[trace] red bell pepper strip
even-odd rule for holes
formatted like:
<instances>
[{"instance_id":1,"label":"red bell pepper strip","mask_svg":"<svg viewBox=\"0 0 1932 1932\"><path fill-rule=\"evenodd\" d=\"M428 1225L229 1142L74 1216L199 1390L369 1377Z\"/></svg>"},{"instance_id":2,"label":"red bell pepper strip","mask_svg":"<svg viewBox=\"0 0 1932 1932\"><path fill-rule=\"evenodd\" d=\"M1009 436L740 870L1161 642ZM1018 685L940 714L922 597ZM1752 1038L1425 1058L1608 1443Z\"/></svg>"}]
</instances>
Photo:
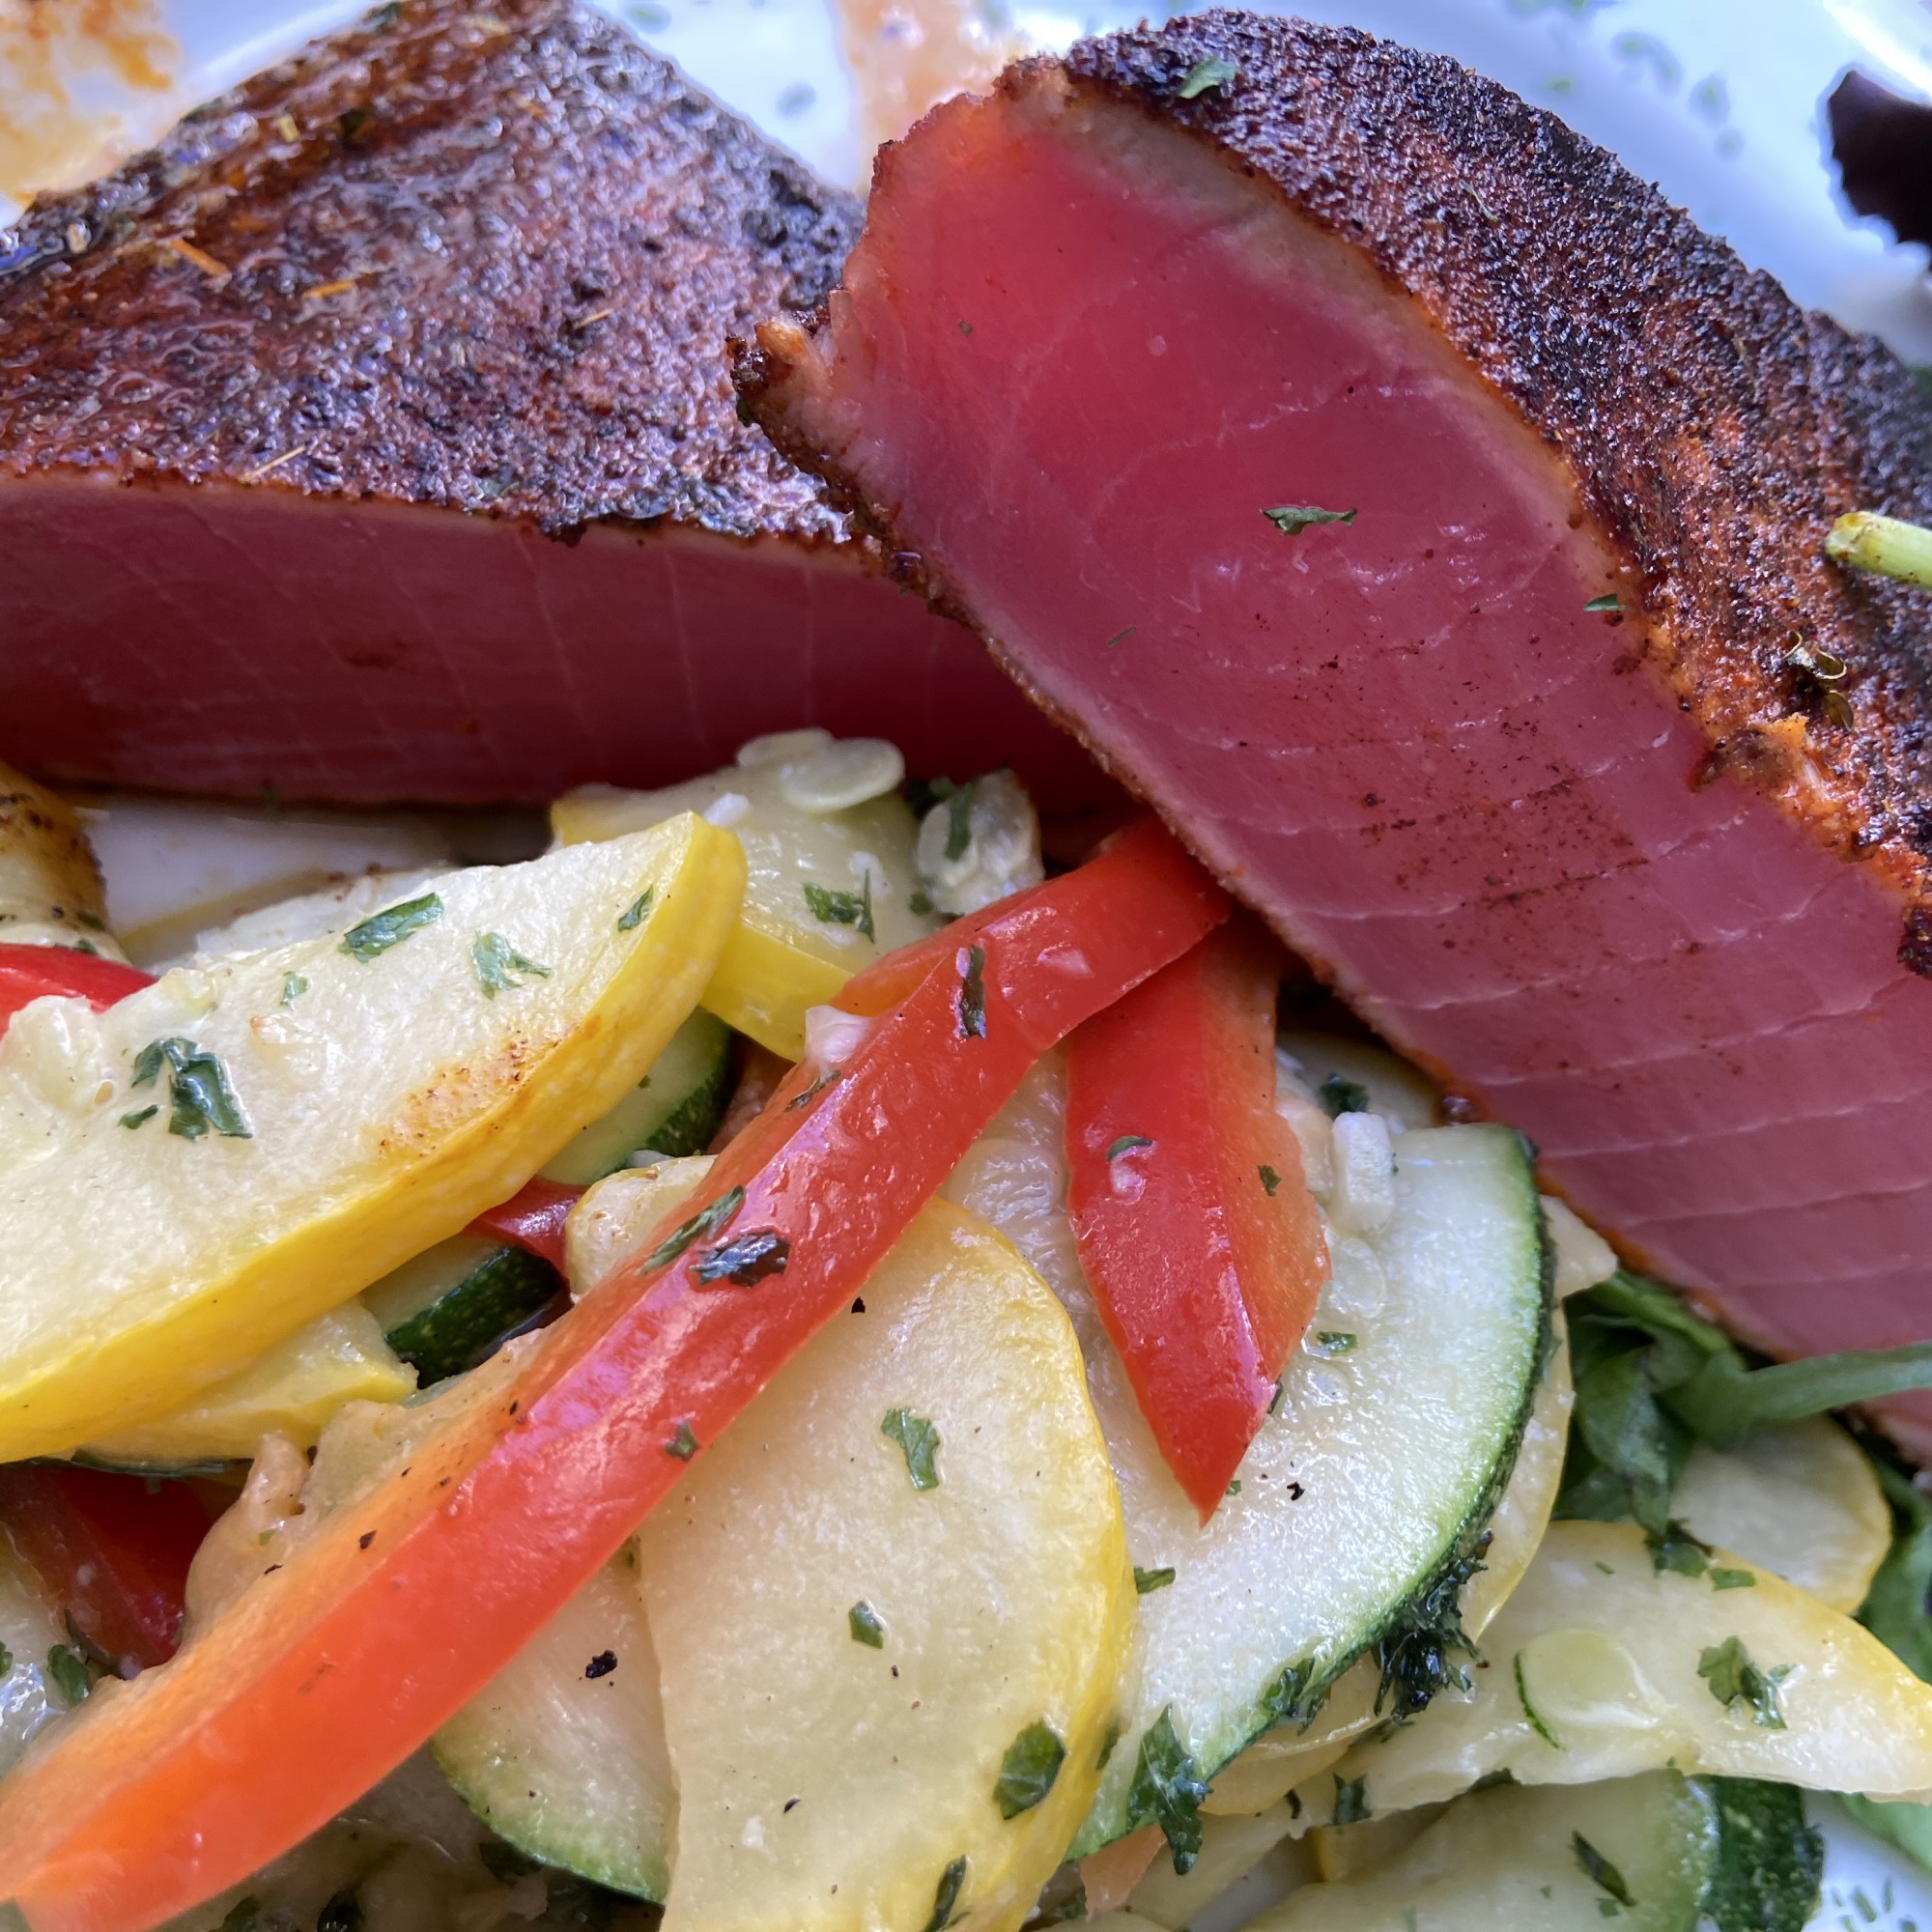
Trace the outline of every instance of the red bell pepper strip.
<instances>
[{"instance_id":1,"label":"red bell pepper strip","mask_svg":"<svg viewBox=\"0 0 1932 1932\"><path fill-rule=\"evenodd\" d=\"M495 1380L489 1369L403 1469L338 1508L170 1665L118 1690L112 1704L59 1733L0 1789L0 1889L36 1932L141 1932L254 1871L371 1786L476 1692L604 1562L794 1352L844 1306L1048 1045L1197 942L1227 914L1225 895L1161 837L1123 841L944 952L839 1070L799 1067L712 1169L694 1218L547 1329Z\"/></svg>"},{"instance_id":2,"label":"red bell pepper strip","mask_svg":"<svg viewBox=\"0 0 1932 1932\"><path fill-rule=\"evenodd\" d=\"M52 1464L0 1466L0 1530L90 1643L114 1662L122 1675L167 1662L180 1642L187 1569L211 1524L211 1512L194 1490L180 1482L150 1483L138 1476Z\"/></svg>"},{"instance_id":3,"label":"red bell pepper strip","mask_svg":"<svg viewBox=\"0 0 1932 1932\"><path fill-rule=\"evenodd\" d=\"M1253 927L1231 924L1079 1029L1069 1041L1066 1122L1070 1212L1083 1270L1166 1463L1206 1521L1221 1499L1276 1394L1277 1378L1307 1325L1328 1267L1325 1243L1293 1132L1275 1111L1274 1027L1280 955Z\"/></svg>"},{"instance_id":4,"label":"red bell pepper strip","mask_svg":"<svg viewBox=\"0 0 1932 1932\"><path fill-rule=\"evenodd\" d=\"M473 1219L467 1232L504 1240L533 1253L563 1271L565 1254L564 1224L571 1209L586 1190L581 1186L556 1182L539 1177L531 1179L514 1197Z\"/></svg>"},{"instance_id":5,"label":"red bell pepper strip","mask_svg":"<svg viewBox=\"0 0 1932 1932\"><path fill-rule=\"evenodd\" d=\"M99 1011L153 982L153 976L116 960L61 947L0 944L0 1033L17 1010L35 999L50 995L80 996Z\"/></svg>"}]
</instances>

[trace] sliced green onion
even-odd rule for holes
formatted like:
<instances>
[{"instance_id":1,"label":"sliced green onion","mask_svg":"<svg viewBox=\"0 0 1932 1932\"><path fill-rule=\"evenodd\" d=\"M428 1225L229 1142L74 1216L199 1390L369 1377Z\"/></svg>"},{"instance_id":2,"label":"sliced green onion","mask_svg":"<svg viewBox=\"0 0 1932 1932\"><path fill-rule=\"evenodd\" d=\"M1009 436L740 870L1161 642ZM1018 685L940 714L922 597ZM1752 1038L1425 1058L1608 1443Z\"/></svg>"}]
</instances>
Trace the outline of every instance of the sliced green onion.
<instances>
[{"instance_id":1,"label":"sliced green onion","mask_svg":"<svg viewBox=\"0 0 1932 1932\"><path fill-rule=\"evenodd\" d=\"M1874 572L1921 586L1932 587L1932 529L1873 512L1854 512L1838 518L1826 540L1827 556L1845 566Z\"/></svg>"}]
</instances>

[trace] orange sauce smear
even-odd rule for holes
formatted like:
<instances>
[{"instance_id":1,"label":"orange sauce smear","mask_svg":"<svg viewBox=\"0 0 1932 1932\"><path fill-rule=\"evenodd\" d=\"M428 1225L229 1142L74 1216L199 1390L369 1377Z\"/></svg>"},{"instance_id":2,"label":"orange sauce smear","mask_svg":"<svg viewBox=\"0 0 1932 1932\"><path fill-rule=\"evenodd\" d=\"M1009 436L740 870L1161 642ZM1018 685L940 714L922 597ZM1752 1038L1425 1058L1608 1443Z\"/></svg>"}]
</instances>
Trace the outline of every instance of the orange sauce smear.
<instances>
[{"instance_id":1,"label":"orange sauce smear","mask_svg":"<svg viewBox=\"0 0 1932 1932\"><path fill-rule=\"evenodd\" d=\"M165 27L159 0L0 0L0 192L23 202L38 190L78 185L106 165L123 122L112 103L114 95L165 95L175 88L182 51Z\"/></svg>"}]
</instances>

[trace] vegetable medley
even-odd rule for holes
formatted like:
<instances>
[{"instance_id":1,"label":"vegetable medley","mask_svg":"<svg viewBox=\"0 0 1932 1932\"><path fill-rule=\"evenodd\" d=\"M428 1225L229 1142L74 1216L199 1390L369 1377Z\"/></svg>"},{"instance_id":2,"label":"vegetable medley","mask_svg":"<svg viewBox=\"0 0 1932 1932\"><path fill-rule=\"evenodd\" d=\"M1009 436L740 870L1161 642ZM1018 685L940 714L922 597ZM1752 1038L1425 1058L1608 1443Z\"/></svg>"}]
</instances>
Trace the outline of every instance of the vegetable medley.
<instances>
[{"instance_id":1,"label":"vegetable medley","mask_svg":"<svg viewBox=\"0 0 1932 1932\"><path fill-rule=\"evenodd\" d=\"M526 862L358 877L242 911L176 957L128 960L75 812L11 773L0 815L0 1924L58 1932L649 1925L688 1932L981 1932L1061 1922L1468 1932L1497 1926L1798 1932L1820 1903L1819 1793L1932 1861L1932 1501L1847 1407L1932 1378L1928 1349L1764 1366L1537 1188L1532 1150L1375 1043L1150 819L1042 827L1012 773L910 781L893 746L804 730L753 741L729 769L653 794L592 785L555 802L550 850Z\"/></svg>"}]
</instances>

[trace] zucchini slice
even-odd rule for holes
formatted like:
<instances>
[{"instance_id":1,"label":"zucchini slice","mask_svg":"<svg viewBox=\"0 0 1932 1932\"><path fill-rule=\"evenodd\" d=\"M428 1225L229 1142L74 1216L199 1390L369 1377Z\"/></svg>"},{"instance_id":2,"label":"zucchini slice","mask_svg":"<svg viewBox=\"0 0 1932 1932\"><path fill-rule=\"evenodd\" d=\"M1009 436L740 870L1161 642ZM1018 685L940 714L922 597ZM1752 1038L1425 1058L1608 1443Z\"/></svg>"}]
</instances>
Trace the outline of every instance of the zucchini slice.
<instances>
[{"instance_id":1,"label":"zucchini slice","mask_svg":"<svg viewBox=\"0 0 1932 1932\"><path fill-rule=\"evenodd\" d=\"M1432 1932L1597 1932L1608 1918L1638 1932L1693 1932L1703 1920L1728 1932L1801 1932L1818 1900L1824 1849L1791 1788L1730 1779L1691 1779L1663 1770L1638 1777L1558 1789L1493 1788L1461 1798L1399 1855L1354 1879L1305 1887L1250 1926L1250 1932L1376 1932L1406 1925Z\"/></svg>"},{"instance_id":2,"label":"zucchini slice","mask_svg":"<svg viewBox=\"0 0 1932 1932\"><path fill-rule=\"evenodd\" d=\"M547 1261L516 1245L466 1232L436 1244L364 1292L362 1301L382 1326L388 1346L402 1361L413 1367L424 1388L477 1366L512 1336L525 1330L563 1289L562 1274Z\"/></svg>"},{"instance_id":3,"label":"zucchini slice","mask_svg":"<svg viewBox=\"0 0 1932 1932\"><path fill-rule=\"evenodd\" d=\"M648 1151L674 1158L701 1153L718 1128L731 1092L733 1034L724 1022L701 1009L690 1016L638 1085L607 1115L585 1126L541 1172L546 1178L563 1183L587 1186L625 1166L634 1153Z\"/></svg>"},{"instance_id":4,"label":"zucchini slice","mask_svg":"<svg viewBox=\"0 0 1932 1932\"><path fill-rule=\"evenodd\" d=\"M1084 1856L1145 1822L1147 1739L1205 1783L1264 1731L1317 1718L1331 1688L1364 1654L1378 1653L1394 1695L1418 1701L1440 1683L1441 1636L1454 1624L1460 1589L1481 1561L1488 1524L1509 1482L1539 1384L1548 1335L1548 1255L1529 1158L1519 1135L1492 1125L1418 1129L1396 1137L1396 1211L1376 1234L1333 1240L1334 1273L1307 1341L1283 1377L1283 1399L1252 1445L1232 1493L1205 1527L1163 1463L1081 1279L1065 1219L1058 1066L1049 1059L957 1172L946 1191L1000 1226L1061 1293L1075 1320L1125 1514L1130 1556L1144 1574L1173 1570L1173 1580L1139 1597L1147 1658L1125 1732L1071 1856Z\"/></svg>"}]
</instances>

